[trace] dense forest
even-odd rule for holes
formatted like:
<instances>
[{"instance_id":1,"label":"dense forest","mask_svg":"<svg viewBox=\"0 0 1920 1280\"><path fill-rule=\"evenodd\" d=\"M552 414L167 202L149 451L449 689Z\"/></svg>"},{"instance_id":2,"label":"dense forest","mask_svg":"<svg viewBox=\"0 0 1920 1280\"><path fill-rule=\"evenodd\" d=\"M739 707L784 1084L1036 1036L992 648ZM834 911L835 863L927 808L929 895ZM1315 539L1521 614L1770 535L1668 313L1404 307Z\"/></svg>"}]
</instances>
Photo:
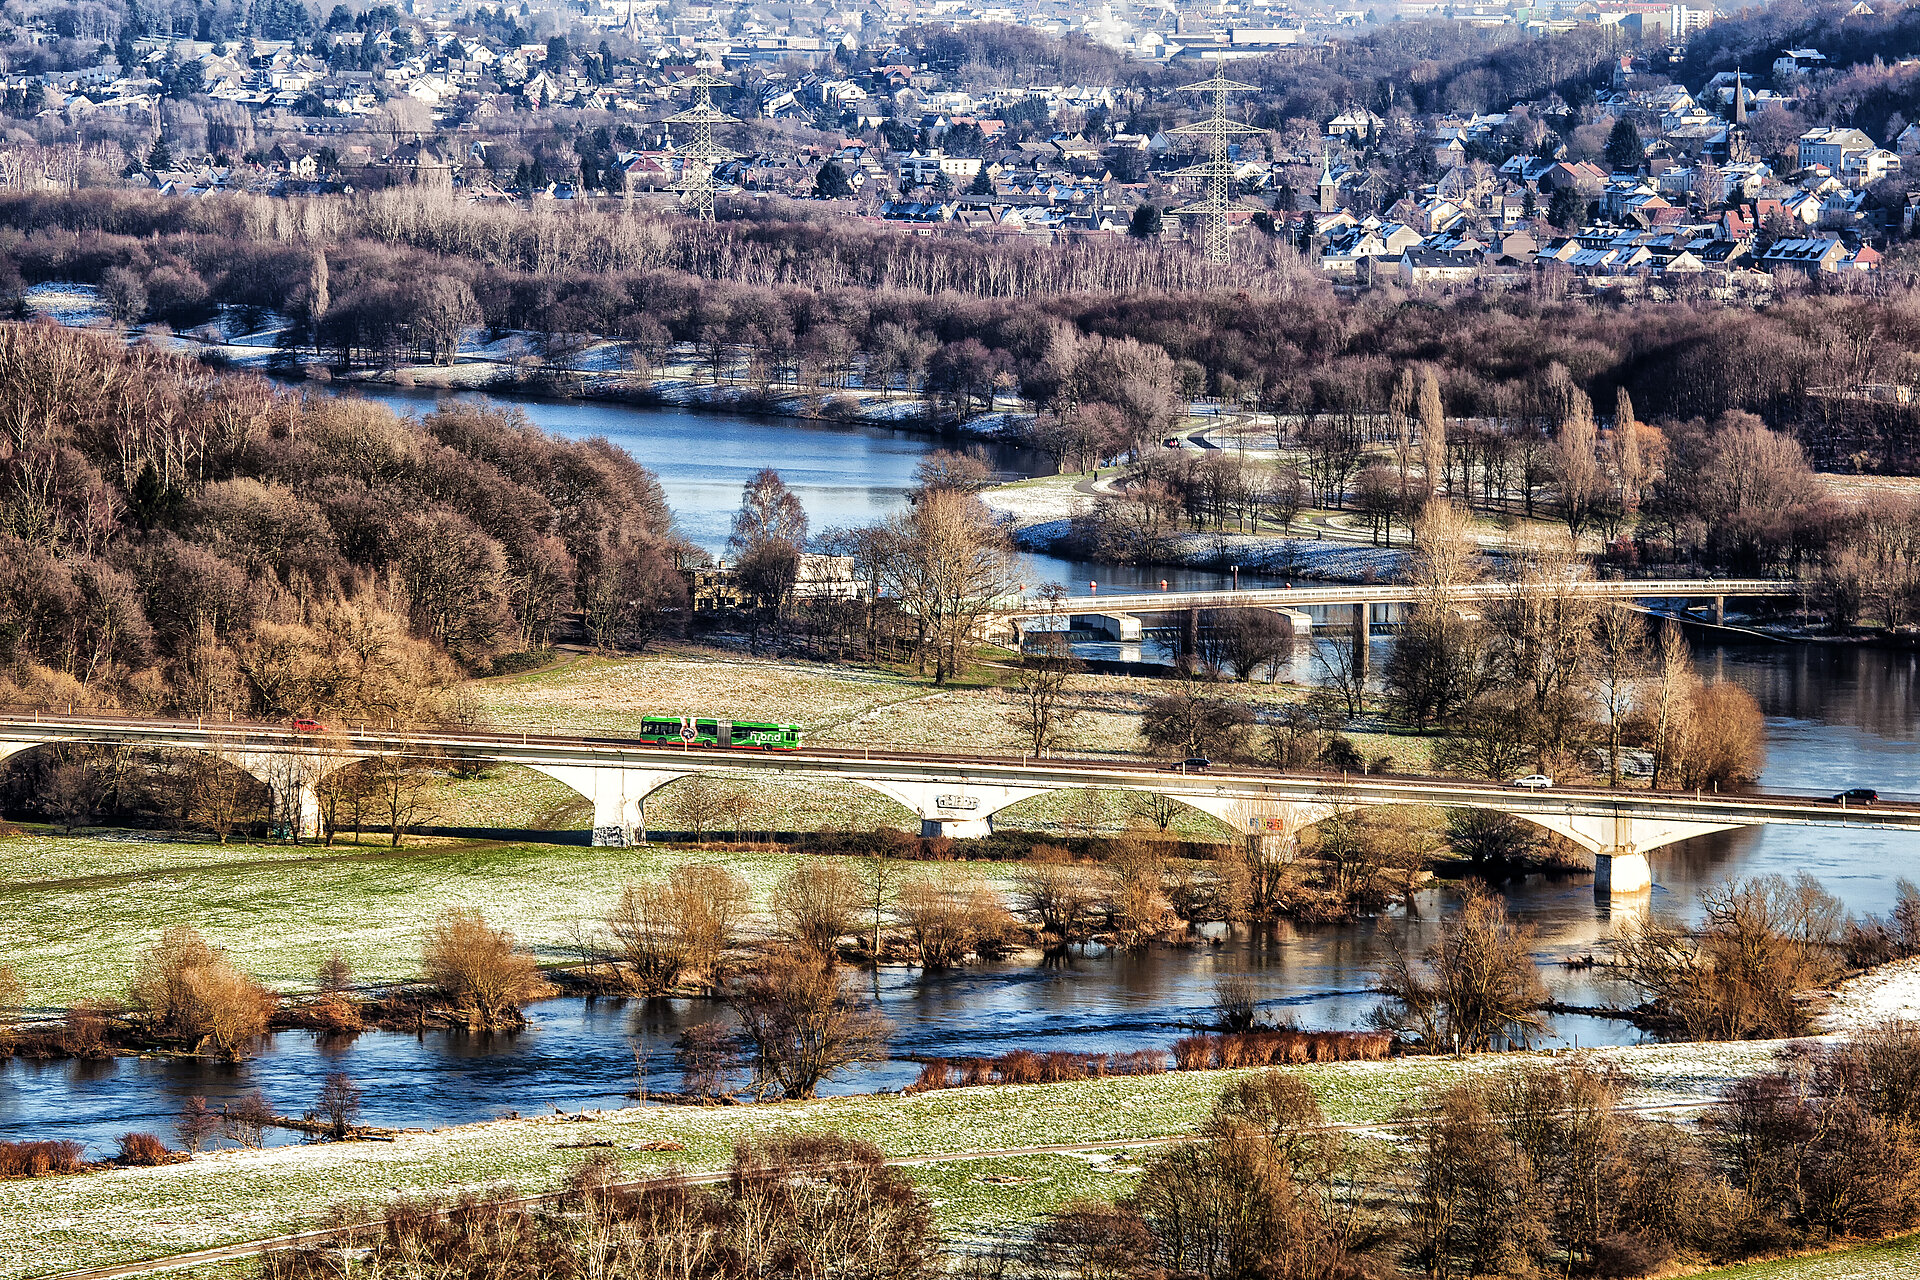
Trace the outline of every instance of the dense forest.
<instances>
[{"instance_id":1,"label":"dense forest","mask_svg":"<svg viewBox=\"0 0 1920 1280\"><path fill-rule=\"evenodd\" d=\"M197 362L128 349L118 338L40 326L0 325L0 672L0 702L118 706L197 715L282 717L323 707L355 717L433 718L458 665L485 670L492 656L542 643L558 617L611 593L635 627L679 596L669 515L656 477L605 441L559 442L505 412L449 404L419 423L363 401L286 393L255 377L219 376Z\"/></svg>"}]
</instances>

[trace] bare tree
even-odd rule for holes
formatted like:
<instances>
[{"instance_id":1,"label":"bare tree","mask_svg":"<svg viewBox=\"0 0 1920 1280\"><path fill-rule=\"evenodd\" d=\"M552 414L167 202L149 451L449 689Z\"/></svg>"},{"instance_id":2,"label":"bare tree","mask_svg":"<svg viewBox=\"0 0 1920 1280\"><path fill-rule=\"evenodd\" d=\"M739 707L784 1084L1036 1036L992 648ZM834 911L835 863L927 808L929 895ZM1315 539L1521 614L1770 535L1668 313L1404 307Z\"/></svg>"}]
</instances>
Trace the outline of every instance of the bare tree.
<instances>
[{"instance_id":1,"label":"bare tree","mask_svg":"<svg viewBox=\"0 0 1920 1280\"><path fill-rule=\"evenodd\" d=\"M898 552L888 564L889 585L918 628L922 651L931 647L937 684L960 671L980 622L1011 590L1011 550L1003 530L975 495L957 490L931 491L892 523Z\"/></svg>"},{"instance_id":2,"label":"bare tree","mask_svg":"<svg viewBox=\"0 0 1920 1280\"><path fill-rule=\"evenodd\" d=\"M1590 667L1601 713L1606 747L1609 786L1620 785L1620 754L1637 693L1647 674L1649 653L1645 623L1640 615L1621 603L1602 605L1596 613Z\"/></svg>"},{"instance_id":3,"label":"bare tree","mask_svg":"<svg viewBox=\"0 0 1920 1280\"><path fill-rule=\"evenodd\" d=\"M880 852L863 859L861 866L862 909L871 917L870 953L877 968L881 951L881 936L883 916L894 897L898 882L902 874L899 863Z\"/></svg>"},{"instance_id":4,"label":"bare tree","mask_svg":"<svg viewBox=\"0 0 1920 1280\"><path fill-rule=\"evenodd\" d=\"M660 995L672 990L689 971L706 974L711 982L749 904L750 894L745 879L725 868L712 865L690 865L674 869L665 880L628 885L606 923L615 940L630 980L643 994Z\"/></svg>"},{"instance_id":5,"label":"bare tree","mask_svg":"<svg viewBox=\"0 0 1920 1280\"><path fill-rule=\"evenodd\" d=\"M1691 1038L1736 1040L1802 1034L1810 1019L1801 995L1832 982L1842 970L1840 949L1845 908L1804 871L1793 882L1771 875L1713 887L1701 893L1702 921L1695 930L1656 916L1624 934L1615 947L1620 964L1657 1013Z\"/></svg>"},{"instance_id":6,"label":"bare tree","mask_svg":"<svg viewBox=\"0 0 1920 1280\"><path fill-rule=\"evenodd\" d=\"M1041 652L1024 653L1011 683L1015 704L1005 718L1018 735L1023 749L1037 759L1062 743L1070 734L1077 710L1065 700L1070 679L1083 665L1073 657L1063 635L1047 631Z\"/></svg>"},{"instance_id":7,"label":"bare tree","mask_svg":"<svg viewBox=\"0 0 1920 1280\"><path fill-rule=\"evenodd\" d=\"M380 755L360 765L369 810L389 834L391 846L397 848L407 832L437 816L434 790L442 775L428 760L416 756Z\"/></svg>"},{"instance_id":8,"label":"bare tree","mask_svg":"<svg viewBox=\"0 0 1920 1280\"><path fill-rule=\"evenodd\" d=\"M1418 405L1420 420L1420 448L1422 467L1429 491L1438 494L1446 485L1446 469L1447 449L1445 417L1437 375L1430 364L1423 372Z\"/></svg>"},{"instance_id":9,"label":"bare tree","mask_svg":"<svg viewBox=\"0 0 1920 1280\"><path fill-rule=\"evenodd\" d=\"M1169 907L1163 895L1163 859L1151 842L1125 838L1108 849L1103 866L1108 883L1103 897L1116 944L1124 949L1144 947L1164 927L1169 915Z\"/></svg>"},{"instance_id":10,"label":"bare tree","mask_svg":"<svg viewBox=\"0 0 1920 1280\"><path fill-rule=\"evenodd\" d=\"M883 1057L890 1029L884 1018L853 995L842 981L829 957L812 950L771 954L760 969L737 980L726 995L740 1022L742 1034L753 1052L755 1085L762 1094L774 1092L789 1099L812 1098L821 1082L845 1067Z\"/></svg>"},{"instance_id":11,"label":"bare tree","mask_svg":"<svg viewBox=\"0 0 1920 1280\"><path fill-rule=\"evenodd\" d=\"M1015 875L1015 901L1021 910L1033 917L1044 931L1066 943L1084 938L1090 930L1096 912L1100 905L1100 892L1088 875L1072 865L1066 850L1053 846L1036 846L1028 861Z\"/></svg>"},{"instance_id":12,"label":"bare tree","mask_svg":"<svg viewBox=\"0 0 1920 1280\"><path fill-rule=\"evenodd\" d=\"M1150 749L1162 757L1235 756L1241 754L1253 717L1245 705L1206 693L1203 686L1193 681L1178 681L1172 693L1150 700L1142 715L1141 732Z\"/></svg>"},{"instance_id":13,"label":"bare tree","mask_svg":"<svg viewBox=\"0 0 1920 1280\"><path fill-rule=\"evenodd\" d=\"M771 905L774 918L784 934L804 949L826 958L830 964L838 940L857 931L866 894L851 872L837 862L815 861L795 867L775 888Z\"/></svg>"},{"instance_id":14,"label":"bare tree","mask_svg":"<svg viewBox=\"0 0 1920 1280\"><path fill-rule=\"evenodd\" d=\"M215 835L224 845L236 830L257 818L262 787L258 780L236 767L212 756L198 756L186 776L185 814L188 822Z\"/></svg>"},{"instance_id":15,"label":"bare tree","mask_svg":"<svg viewBox=\"0 0 1920 1280\"><path fill-rule=\"evenodd\" d=\"M1597 451L1597 436L1591 402L1584 392L1570 385L1565 392L1565 405L1555 445L1555 462L1563 516L1572 538L1577 539L1590 521L1603 484Z\"/></svg>"},{"instance_id":16,"label":"bare tree","mask_svg":"<svg viewBox=\"0 0 1920 1280\"><path fill-rule=\"evenodd\" d=\"M250 1050L265 1033L278 1000L277 994L234 967L221 950L212 946L189 925L168 928L157 943L142 955L128 988L128 1003L155 1037L183 1044L190 1049L210 1048L223 1057L233 1059Z\"/></svg>"},{"instance_id":17,"label":"bare tree","mask_svg":"<svg viewBox=\"0 0 1920 1280\"><path fill-rule=\"evenodd\" d=\"M1582 674L1592 641L1598 602L1578 589L1587 568L1570 538L1538 531L1520 539L1509 555L1510 578L1502 595L1488 610L1501 675L1532 697L1536 712L1545 712L1554 698L1580 698L1584 693Z\"/></svg>"},{"instance_id":18,"label":"bare tree","mask_svg":"<svg viewBox=\"0 0 1920 1280\"><path fill-rule=\"evenodd\" d=\"M1648 709L1649 730L1648 736L1653 756L1652 786L1656 789L1672 784L1672 762L1676 745L1684 739L1690 696L1698 682L1684 636L1676 622L1668 619L1660 630L1654 659L1655 679Z\"/></svg>"},{"instance_id":19,"label":"bare tree","mask_svg":"<svg viewBox=\"0 0 1920 1280\"><path fill-rule=\"evenodd\" d=\"M475 1028L489 1028L516 1025L522 1021L521 1008L553 990L540 975L532 955L519 949L511 932L489 925L479 911L450 905L439 915L423 942L422 961L425 979Z\"/></svg>"},{"instance_id":20,"label":"bare tree","mask_svg":"<svg viewBox=\"0 0 1920 1280\"><path fill-rule=\"evenodd\" d=\"M1378 979L1389 998L1375 1014L1382 1028L1414 1035L1429 1052L1480 1053L1502 1044L1524 1046L1546 1026L1539 1010L1547 995L1532 956L1532 930L1510 921L1500 900L1478 885L1471 888L1457 915L1442 925L1439 938L1416 963L1403 948L1396 948Z\"/></svg>"},{"instance_id":21,"label":"bare tree","mask_svg":"<svg viewBox=\"0 0 1920 1280\"><path fill-rule=\"evenodd\" d=\"M335 1071L327 1074L318 1101L318 1111L327 1121L329 1135L336 1140L344 1140L357 1121L364 1093L345 1072Z\"/></svg>"},{"instance_id":22,"label":"bare tree","mask_svg":"<svg viewBox=\"0 0 1920 1280\"><path fill-rule=\"evenodd\" d=\"M984 886L967 886L917 877L904 883L897 894L895 911L913 941L924 969L950 968L974 952L993 953L1011 933L1012 921L996 895Z\"/></svg>"}]
</instances>

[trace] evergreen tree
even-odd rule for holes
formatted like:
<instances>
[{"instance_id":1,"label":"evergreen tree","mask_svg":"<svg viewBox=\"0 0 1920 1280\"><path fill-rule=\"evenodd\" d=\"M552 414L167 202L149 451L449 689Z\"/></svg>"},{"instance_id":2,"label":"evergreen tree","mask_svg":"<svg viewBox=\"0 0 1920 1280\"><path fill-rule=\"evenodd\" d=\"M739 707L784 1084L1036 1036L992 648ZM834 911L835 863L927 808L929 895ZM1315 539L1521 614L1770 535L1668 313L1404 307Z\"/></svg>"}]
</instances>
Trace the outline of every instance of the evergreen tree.
<instances>
[{"instance_id":1,"label":"evergreen tree","mask_svg":"<svg viewBox=\"0 0 1920 1280\"><path fill-rule=\"evenodd\" d=\"M149 170L156 173L167 171L173 167L173 160L170 150L164 140L157 138L148 154L146 162Z\"/></svg>"},{"instance_id":2,"label":"evergreen tree","mask_svg":"<svg viewBox=\"0 0 1920 1280\"><path fill-rule=\"evenodd\" d=\"M823 164L817 172L814 187L815 195L824 199L838 199L852 196L854 191L847 174L836 161L830 160Z\"/></svg>"},{"instance_id":3,"label":"evergreen tree","mask_svg":"<svg viewBox=\"0 0 1920 1280\"><path fill-rule=\"evenodd\" d=\"M1611 168L1617 171L1633 171L1639 168L1644 159L1644 147L1636 126L1630 120L1623 117L1614 124L1604 151L1604 156Z\"/></svg>"},{"instance_id":4,"label":"evergreen tree","mask_svg":"<svg viewBox=\"0 0 1920 1280\"><path fill-rule=\"evenodd\" d=\"M1150 202L1143 202L1133 211L1128 228L1128 235L1135 238L1145 239L1160 235L1165 227L1162 211L1155 205Z\"/></svg>"},{"instance_id":5,"label":"evergreen tree","mask_svg":"<svg viewBox=\"0 0 1920 1280\"><path fill-rule=\"evenodd\" d=\"M1570 185L1564 185L1555 190L1549 203L1548 218L1551 224L1563 230L1573 230L1581 220L1585 211L1585 203L1576 188Z\"/></svg>"}]
</instances>

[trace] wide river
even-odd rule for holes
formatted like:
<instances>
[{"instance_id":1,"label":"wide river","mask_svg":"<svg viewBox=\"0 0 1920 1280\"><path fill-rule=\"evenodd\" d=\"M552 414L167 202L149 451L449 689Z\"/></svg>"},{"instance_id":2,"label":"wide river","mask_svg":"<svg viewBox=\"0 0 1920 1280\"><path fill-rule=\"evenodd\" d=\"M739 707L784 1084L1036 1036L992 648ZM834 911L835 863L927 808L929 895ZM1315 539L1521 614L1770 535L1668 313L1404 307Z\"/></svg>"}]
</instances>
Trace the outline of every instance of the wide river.
<instances>
[{"instance_id":1,"label":"wide river","mask_svg":"<svg viewBox=\"0 0 1920 1280\"><path fill-rule=\"evenodd\" d=\"M994 467L1008 477L1054 474L1050 461L1035 451L940 438L889 427L634 407L609 402L519 399L511 401L534 425L567 438L606 437L658 474L680 533L714 555L723 555L745 482L764 467L774 467L804 503L812 532L876 522L904 507L920 460L941 448L983 448ZM1030 590L1055 580L1079 591L1091 580L1105 589L1149 589L1165 578L1176 588L1196 589L1225 584L1224 576L1210 571L1153 569L1095 564L1027 553L1020 557L1021 576ZM350 391L414 415L430 412L440 396L432 391L359 386ZM480 399L472 392L458 398Z\"/></svg>"},{"instance_id":2,"label":"wide river","mask_svg":"<svg viewBox=\"0 0 1920 1280\"><path fill-rule=\"evenodd\" d=\"M160 1058L0 1066L0 1137L76 1137L103 1151L129 1129L171 1134L171 1119L188 1095L217 1103L258 1087L286 1114L310 1108L328 1071L346 1070L366 1089L365 1118L375 1124L432 1126L564 1108L620 1106L635 1082L636 1048L650 1089L672 1088L671 1042L685 1025L719 1015L706 1001L569 1001L536 1005L529 1029L515 1036L369 1034L340 1043L284 1032L256 1059L232 1066ZM1435 890L1381 923L1236 931L1211 945L1118 955L1091 948L1053 959L1017 959L934 975L894 967L864 981L894 1024L893 1059L839 1077L828 1093L901 1087L917 1073L912 1055L993 1055L1013 1048L1111 1050L1164 1046L1207 1017L1216 976L1249 974L1269 1016L1309 1027L1362 1027L1376 1003L1372 977L1390 945L1420 945L1453 907L1449 894ZM720 549L744 479L762 465L775 465L800 493L817 528L875 519L899 507L918 459L938 442L896 431L532 401L522 406L536 424L567 435L606 435L659 473L685 534L703 546ZM1920 796L1920 708L1915 701L1920 655L1873 649L1776 646L1697 651L1702 669L1748 686L1767 713L1768 750L1763 786L1830 792L1859 784ZM1657 852L1652 910L1691 916L1701 888L1734 876L1811 871L1855 913L1886 911L1897 877L1920 878L1920 835L1777 826L1704 837ZM1608 979L1561 963L1600 950L1624 916L1593 899L1590 875L1530 879L1507 889L1511 909L1537 931L1537 954L1556 997L1576 1006L1622 1002L1628 994ZM1633 1043L1641 1034L1618 1020L1560 1016L1546 1044ZM1034 559L1041 580L1130 582L1116 569ZM387 392L382 399L418 412L432 397ZM1025 472L1034 460L998 454L1004 469Z\"/></svg>"}]
</instances>

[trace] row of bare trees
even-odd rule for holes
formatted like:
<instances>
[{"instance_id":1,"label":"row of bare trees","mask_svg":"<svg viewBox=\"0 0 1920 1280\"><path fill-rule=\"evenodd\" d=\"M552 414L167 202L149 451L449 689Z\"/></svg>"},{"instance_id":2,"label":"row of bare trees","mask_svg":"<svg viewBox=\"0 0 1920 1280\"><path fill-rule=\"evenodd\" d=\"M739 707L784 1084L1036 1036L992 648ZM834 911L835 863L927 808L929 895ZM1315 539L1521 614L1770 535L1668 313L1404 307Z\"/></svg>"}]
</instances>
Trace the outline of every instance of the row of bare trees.
<instances>
[{"instance_id":1,"label":"row of bare trees","mask_svg":"<svg viewBox=\"0 0 1920 1280\"><path fill-rule=\"evenodd\" d=\"M1876 1236L1910 1226L1920 1215L1914 1148L1920 1137L1920 1102L1910 1085L1920 1067L1920 1030L1894 1024L1837 1046L1787 1050L1778 1068L1735 1083L1696 1129L1637 1113L1627 1102L1628 1080L1591 1065L1516 1068L1434 1088L1401 1115L1393 1143L1337 1131L1300 1077L1274 1071L1240 1080L1222 1092L1200 1140L1150 1160L1135 1190L1113 1205L1084 1201L1058 1213L1036 1232L1030 1260L1037 1270L1122 1280L1180 1274L1219 1280L1257 1275L1342 1277L1387 1274L1397 1265L1438 1280L1475 1276L1638 1276L1680 1261L1722 1261L1850 1236Z\"/></svg>"},{"instance_id":2,"label":"row of bare trees","mask_svg":"<svg viewBox=\"0 0 1920 1280\"><path fill-rule=\"evenodd\" d=\"M1644 748L1652 756L1652 785L1691 787L1726 784L1755 777L1762 744L1762 724L1754 698L1733 684L1699 680L1679 628L1669 621L1656 635L1638 611L1581 593L1587 567L1569 543L1537 535L1510 551L1501 591L1469 612L1453 596L1485 574L1462 512L1438 501L1423 509L1410 568L1416 595L1383 677L1390 705L1404 720L1424 728L1444 725L1454 732L1438 760L1460 771L1498 780L1530 767L1557 777L1587 773L1596 754L1604 777L1618 784L1627 747Z\"/></svg>"}]
</instances>

